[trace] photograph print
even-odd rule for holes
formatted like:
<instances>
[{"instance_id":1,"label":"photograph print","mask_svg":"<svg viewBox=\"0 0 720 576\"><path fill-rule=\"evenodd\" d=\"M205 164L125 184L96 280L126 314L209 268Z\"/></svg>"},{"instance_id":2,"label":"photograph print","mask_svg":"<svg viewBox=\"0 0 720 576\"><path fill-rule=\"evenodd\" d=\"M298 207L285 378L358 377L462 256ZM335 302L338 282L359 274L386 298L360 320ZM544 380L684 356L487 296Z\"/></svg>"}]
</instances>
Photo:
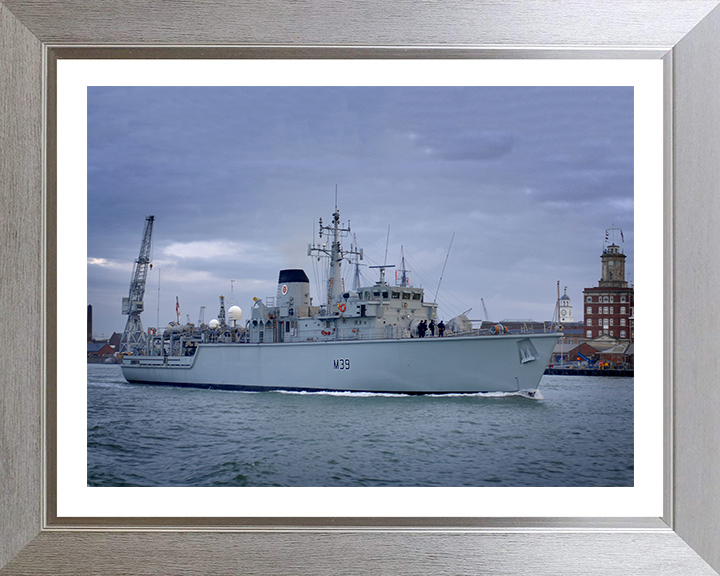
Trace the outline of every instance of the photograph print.
<instances>
[{"instance_id":1,"label":"photograph print","mask_svg":"<svg viewBox=\"0 0 720 576\"><path fill-rule=\"evenodd\" d=\"M87 91L87 485L103 487L630 487L634 486L634 87L628 86L90 86Z\"/></svg>"}]
</instances>

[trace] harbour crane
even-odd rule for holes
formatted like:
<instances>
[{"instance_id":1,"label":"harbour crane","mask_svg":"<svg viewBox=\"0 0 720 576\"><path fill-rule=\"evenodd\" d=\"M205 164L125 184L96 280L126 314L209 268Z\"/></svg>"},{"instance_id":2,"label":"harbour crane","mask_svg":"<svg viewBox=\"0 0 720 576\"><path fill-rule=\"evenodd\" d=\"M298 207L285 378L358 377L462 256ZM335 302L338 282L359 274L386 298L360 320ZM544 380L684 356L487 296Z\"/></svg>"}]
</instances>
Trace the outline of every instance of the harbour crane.
<instances>
[{"instance_id":1,"label":"harbour crane","mask_svg":"<svg viewBox=\"0 0 720 576\"><path fill-rule=\"evenodd\" d=\"M120 352L124 354L138 354L146 346L146 336L143 329L140 316L144 309L144 295L148 269L150 265L150 254L154 216L146 216L139 255L134 263L128 297L122 297L122 314L129 315L120 345Z\"/></svg>"},{"instance_id":2,"label":"harbour crane","mask_svg":"<svg viewBox=\"0 0 720 576\"><path fill-rule=\"evenodd\" d=\"M484 316L485 317L484 319L489 322L490 320L483 298L481 298L481 300Z\"/></svg>"},{"instance_id":3,"label":"harbour crane","mask_svg":"<svg viewBox=\"0 0 720 576\"><path fill-rule=\"evenodd\" d=\"M226 324L225 298L222 294L219 298L220 304L220 308L218 316L219 325L225 328Z\"/></svg>"}]
</instances>

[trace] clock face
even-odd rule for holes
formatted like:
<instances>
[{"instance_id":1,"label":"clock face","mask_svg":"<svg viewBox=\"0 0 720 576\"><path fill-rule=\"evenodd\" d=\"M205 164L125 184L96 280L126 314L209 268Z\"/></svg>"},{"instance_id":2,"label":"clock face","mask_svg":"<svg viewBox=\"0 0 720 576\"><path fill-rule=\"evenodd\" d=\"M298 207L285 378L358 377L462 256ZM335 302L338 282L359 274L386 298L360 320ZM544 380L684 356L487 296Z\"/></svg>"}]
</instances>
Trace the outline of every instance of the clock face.
<instances>
[{"instance_id":1,"label":"clock face","mask_svg":"<svg viewBox=\"0 0 720 576\"><path fill-rule=\"evenodd\" d=\"M561 313L562 316L566 316L567 312L566 310L562 310Z\"/></svg>"}]
</instances>

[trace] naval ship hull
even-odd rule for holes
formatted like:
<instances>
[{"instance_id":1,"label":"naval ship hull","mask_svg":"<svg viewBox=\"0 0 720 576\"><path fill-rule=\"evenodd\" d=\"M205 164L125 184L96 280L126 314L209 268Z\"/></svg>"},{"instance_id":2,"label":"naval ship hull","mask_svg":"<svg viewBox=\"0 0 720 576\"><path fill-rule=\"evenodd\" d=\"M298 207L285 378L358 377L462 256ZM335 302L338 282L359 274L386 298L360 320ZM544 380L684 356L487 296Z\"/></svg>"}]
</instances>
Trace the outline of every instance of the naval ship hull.
<instances>
[{"instance_id":1,"label":"naval ship hull","mask_svg":"<svg viewBox=\"0 0 720 576\"><path fill-rule=\"evenodd\" d=\"M432 394L533 391L537 388L560 334L490 335L418 339L275 343L223 343L201 344L193 356L131 356L124 359L121 371L128 382L220 389L261 390L335 391L419 394Z\"/></svg>"}]
</instances>

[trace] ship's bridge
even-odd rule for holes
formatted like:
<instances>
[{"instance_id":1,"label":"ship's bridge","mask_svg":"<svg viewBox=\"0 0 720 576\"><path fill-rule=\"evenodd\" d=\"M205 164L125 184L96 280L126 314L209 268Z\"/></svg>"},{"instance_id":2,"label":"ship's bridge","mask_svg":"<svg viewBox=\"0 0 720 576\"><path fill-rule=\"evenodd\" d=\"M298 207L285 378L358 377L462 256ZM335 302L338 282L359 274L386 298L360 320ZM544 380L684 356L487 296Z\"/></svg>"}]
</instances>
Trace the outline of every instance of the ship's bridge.
<instances>
[{"instance_id":1,"label":"ship's bridge","mask_svg":"<svg viewBox=\"0 0 720 576\"><path fill-rule=\"evenodd\" d=\"M423 288L403 287L379 286L360 288L359 294L360 300L375 301L386 301L413 302L417 303L423 301Z\"/></svg>"}]
</instances>

